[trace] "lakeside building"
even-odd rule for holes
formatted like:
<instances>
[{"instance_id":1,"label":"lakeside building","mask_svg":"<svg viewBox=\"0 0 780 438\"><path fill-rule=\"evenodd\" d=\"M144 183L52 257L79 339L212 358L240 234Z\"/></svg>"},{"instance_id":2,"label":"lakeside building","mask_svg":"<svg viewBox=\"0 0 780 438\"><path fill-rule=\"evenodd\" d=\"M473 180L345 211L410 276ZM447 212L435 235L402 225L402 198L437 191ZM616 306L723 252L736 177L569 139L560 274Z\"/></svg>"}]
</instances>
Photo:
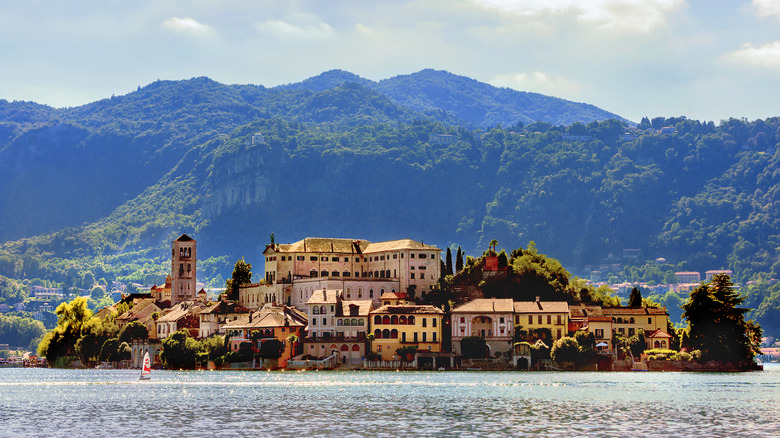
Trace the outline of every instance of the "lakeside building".
<instances>
[{"instance_id":1,"label":"lakeside building","mask_svg":"<svg viewBox=\"0 0 780 438\"><path fill-rule=\"evenodd\" d=\"M535 301L526 301L514 302L515 325L523 326L523 330L539 332L549 330L551 334L553 342L568 334L568 322L570 314L568 302L562 301L542 301L537 296Z\"/></svg>"},{"instance_id":2,"label":"lakeside building","mask_svg":"<svg viewBox=\"0 0 780 438\"><path fill-rule=\"evenodd\" d=\"M248 314L250 310L237 303L224 301L218 301L218 302L204 308L199 312L199 338L206 338L215 334L225 335L224 326L228 323L236 320L242 316Z\"/></svg>"},{"instance_id":3,"label":"lakeside building","mask_svg":"<svg viewBox=\"0 0 780 438\"><path fill-rule=\"evenodd\" d=\"M300 341L304 336L307 320L306 314L293 307L287 306L276 306L268 303L260 309L241 316L236 320L225 324L224 329L230 340L229 347L231 351L237 352L241 344L246 342L250 343L254 352L260 351L262 343L274 339L283 343L284 349L278 363L279 368L286 367L287 361L298 354L298 348Z\"/></svg>"},{"instance_id":4,"label":"lakeside building","mask_svg":"<svg viewBox=\"0 0 780 438\"><path fill-rule=\"evenodd\" d=\"M365 240L330 238L309 238L290 244L278 244L268 245L263 253L265 257L265 281L244 289L244 296L238 298L244 307L259 306L267 302L291 305L302 310L306 309L306 304L316 290L342 290L347 300L373 300L376 304L384 292L405 292L411 296L422 295L434 289L440 276L441 249L409 239L405 239L373 243Z\"/></svg>"},{"instance_id":5,"label":"lakeside building","mask_svg":"<svg viewBox=\"0 0 780 438\"><path fill-rule=\"evenodd\" d=\"M199 334L200 322L199 314L202 308L203 304L193 301L181 302L166 310L156 321L156 331L158 339L164 339L180 330L187 330L192 338L197 338Z\"/></svg>"},{"instance_id":6,"label":"lakeside building","mask_svg":"<svg viewBox=\"0 0 780 438\"><path fill-rule=\"evenodd\" d=\"M571 323L569 327L570 332L584 330L593 333L597 343L607 343L609 351L614 349L613 340L614 335L618 334L624 337L634 336L640 330L644 330L647 348L669 348L669 341L671 337L668 333L668 313L664 307L625 307L603 308L599 306L587 305L570 306Z\"/></svg>"},{"instance_id":7,"label":"lakeside building","mask_svg":"<svg viewBox=\"0 0 780 438\"><path fill-rule=\"evenodd\" d=\"M452 343L452 351L456 354L462 354L461 343L463 338L471 336L479 336L484 339L492 354L510 351L513 343L513 331L514 303L511 298L503 299L491 299L482 298L473 300L455 308L451 311Z\"/></svg>"},{"instance_id":8,"label":"lakeside building","mask_svg":"<svg viewBox=\"0 0 780 438\"><path fill-rule=\"evenodd\" d=\"M304 340L304 354L316 357L338 356L341 363L356 365L362 364L362 360L366 352L367 334L369 330L369 314L373 307L373 302L368 300L358 301L343 300L343 290L316 290L307 302L308 320L309 324L307 336Z\"/></svg>"},{"instance_id":9,"label":"lakeside building","mask_svg":"<svg viewBox=\"0 0 780 438\"><path fill-rule=\"evenodd\" d=\"M390 301L394 304L384 305L370 312L371 326L374 338L371 344L371 350L378 355L379 360L391 360L396 354L396 350L405 346L416 346L420 351L437 352L442 352L442 329L444 312L437 307L429 305L420 305L408 304L403 297L395 295Z\"/></svg>"},{"instance_id":10,"label":"lakeside building","mask_svg":"<svg viewBox=\"0 0 780 438\"><path fill-rule=\"evenodd\" d=\"M196 246L197 242L186 234L183 234L172 243L171 276L171 305L184 301L195 301L197 292L196 278L197 266L197 259Z\"/></svg>"},{"instance_id":11,"label":"lakeside building","mask_svg":"<svg viewBox=\"0 0 780 438\"><path fill-rule=\"evenodd\" d=\"M153 317L154 313L160 314L162 310L161 308L157 306L153 299L146 298L138 301L135 304L131 309L116 317L115 322L120 330L125 326L131 322L138 321L146 326L150 337L155 338L157 333L156 322Z\"/></svg>"}]
</instances>

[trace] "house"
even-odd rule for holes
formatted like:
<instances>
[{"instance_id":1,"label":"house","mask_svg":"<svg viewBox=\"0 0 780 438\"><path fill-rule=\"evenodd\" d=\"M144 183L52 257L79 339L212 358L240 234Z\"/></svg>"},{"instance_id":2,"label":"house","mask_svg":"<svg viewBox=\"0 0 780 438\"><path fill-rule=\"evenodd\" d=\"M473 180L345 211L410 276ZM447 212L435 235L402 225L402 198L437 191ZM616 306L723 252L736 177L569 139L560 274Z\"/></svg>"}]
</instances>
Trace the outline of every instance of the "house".
<instances>
[{"instance_id":1,"label":"house","mask_svg":"<svg viewBox=\"0 0 780 438\"><path fill-rule=\"evenodd\" d=\"M220 301L202 309L199 314L199 338L206 338L215 334L225 334L224 326L228 323L236 320L243 316L247 315L251 311L237 303L225 301Z\"/></svg>"},{"instance_id":2,"label":"house","mask_svg":"<svg viewBox=\"0 0 780 438\"><path fill-rule=\"evenodd\" d=\"M119 329L132 322L138 321L146 325L150 338L156 338L157 330L155 324L154 316L162 313L161 308L157 306L152 298L146 298L144 299L138 299L135 304L131 309L116 317L115 321Z\"/></svg>"},{"instance_id":3,"label":"house","mask_svg":"<svg viewBox=\"0 0 780 438\"><path fill-rule=\"evenodd\" d=\"M198 337L199 333L199 324L200 320L199 315L202 305L194 301L185 301L178 303L169 309L161 316L156 321L156 337L159 339L164 339L180 330L187 330L191 337Z\"/></svg>"},{"instance_id":4,"label":"house","mask_svg":"<svg viewBox=\"0 0 780 438\"><path fill-rule=\"evenodd\" d=\"M265 275L264 284L268 286L263 293L265 302L270 292L272 301L292 305L302 310L307 308L306 304L316 290L342 290L346 300L372 300L378 305L381 294L388 292L406 292L411 295L422 294L434 289L440 276L441 249L408 239L372 243L364 240L328 238L306 238L291 244L278 244L268 245L263 253L265 257ZM250 299L241 304L248 306Z\"/></svg>"},{"instance_id":5,"label":"house","mask_svg":"<svg viewBox=\"0 0 780 438\"><path fill-rule=\"evenodd\" d=\"M535 301L523 302L514 302L514 326L521 326L526 332L544 333L549 330L552 338L550 343L567 335L570 314L568 302L562 301L542 301L537 296Z\"/></svg>"},{"instance_id":6,"label":"house","mask_svg":"<svg viewBox=\"0 0 780 438\"><path fill-rule=\"evenodd\" d=\"M486 342L492 354L510 351L513 343L513 327L514 305L512 298L502 299L491 299L479 298L454 308L451 313L452 345L453 353L462 354L460 346L461 341L464 337L475 336L482 337Z\"/></svg>"},{"instance_id":7,"label":"house","mask_svg":"<svg viewBox=\"0 0 780 438\"><path fill-rule=\"evenodd\" d=\"M677 278L678 283L687 284L695 283L696 284L701 281L700 273L692 271L682 271L680 272L675 272L675 275Z\"/></svg>"},{"instance_id":8,"label":"house","mask_svg":"<svg viewBox=\"0 0 780 438\"><path fill-rule=\"evenodd\" d=\"M668 314L664 307L625 307L603 308L599 306L584 305L570 306L570 314L571 322L569 326L570 332L581 330L593 333L597 343L607 343L609 351L614 349L613 338L617 335L624 337L634 336L640 329L644 331L648 349L658 341L659 345L666 345L658 348L669 348L668 321ZM654 338L648 338L652 334Z\"/></svg>"},{"instance_id":9,"label":"house","mask_svg":"<svg viewBox=\"0 0 780 438\"><path fill-rule=\"evenodd\" d=\"M287 306L275 306L269 303L259 310L240 316L237 320L226 323L223 328L229 337L230 341L229 347L231 351L238 351L241 344L247 342L251 343L254 351L259 351L261 344L269 340L275 339L283 343L285 347L282 355L279 359L279 368L287 367L287 361L298 354L298 348L301 339L305 338L305 329L308 323L305 313L293 307Z\"/></svg>"},{"instance_id":10,"label":"house","mask_svg":"<svg viewBox=\"0 0 780 438\"><path fill-rule=\"evenodd\" d=\"M709 270L705 272L705 280L706 282L710 282L716 274L717 275L721 275L721 274L730 276L731 277L733 273L731 270Z\"/></svg>"},{"instance_id":11,"label":"house","mask_svg":"<svg viewBox=\"0 0 780 438\"><path fill-rule=\"evenodd\" d=\"M304 354L316 357L327 357L337 353L341 362L356 365L361 363L366 351L367 334L369 329L369 314L373 307L373 302L368 300L358 301L351 301L343 300L343 290L319 290L314 292L312 296L307 303L309 319L309 332L304 341Z\"/></svg>"},{"instance_id":12,"label":"house","mask_svg":"<svg viewBox=\"0 0 780 438\"><path fill-rule=\"evenodd\" d=\"M398 305L384 305L370 312L371 328L374 338L371 344L371 350L379 356L380 360L391 360L396 354L396 350L405 346L414 346L423 351L438 352L442 351L442 327L444 312L435 306L424 305L400 304Z\"/></svg>"}]
</instances>

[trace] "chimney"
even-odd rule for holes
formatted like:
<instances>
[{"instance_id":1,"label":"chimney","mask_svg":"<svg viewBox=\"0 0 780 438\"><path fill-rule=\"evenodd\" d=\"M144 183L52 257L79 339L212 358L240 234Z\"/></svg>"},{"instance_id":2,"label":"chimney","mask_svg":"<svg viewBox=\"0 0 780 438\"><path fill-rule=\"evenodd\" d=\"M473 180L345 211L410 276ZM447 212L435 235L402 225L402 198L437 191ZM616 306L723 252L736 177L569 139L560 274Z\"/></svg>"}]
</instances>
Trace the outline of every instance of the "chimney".
<instances>
[{"instance_id":1,"label":"chimney","mask_svg":"<svg viewBox=\"0 0 780 438\"><path fill-rule=\"evenodd\" d=\"M253 318L252 312L250 312L249 315L249 323L251 323Z\"/></svg>"},{"instance_id":2,"label":"chimney","mask_svg":"<svg viewBox=\"0 0 780 438\"><path fill-rule=\"evenodd\" d=\"M540 298L541 297L537 296L536 295L535 300L537 303L540 302Z\"/></svg>"}]
</instances>

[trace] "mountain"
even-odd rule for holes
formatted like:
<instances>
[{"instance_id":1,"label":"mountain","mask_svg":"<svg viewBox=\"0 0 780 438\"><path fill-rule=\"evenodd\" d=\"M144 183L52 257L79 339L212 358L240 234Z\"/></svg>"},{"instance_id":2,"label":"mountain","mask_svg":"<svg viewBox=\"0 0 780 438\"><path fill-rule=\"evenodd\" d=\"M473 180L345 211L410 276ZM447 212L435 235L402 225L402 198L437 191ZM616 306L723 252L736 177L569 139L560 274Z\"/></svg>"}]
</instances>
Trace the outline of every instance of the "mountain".
<instances>
[{"instance_id":1,"label":"mountain","mask_svg":"<svg viewBox=\"0 0 780 438\"><path fill-rule=\"evenodd\" d=\"M53 108L32 103L0 101L0 252L0 302L24 295L25 279L46 284L81 284L98 277L158 284L167 268L169 242L184 231L199 241L199 278L214 285L223 284L237 258L244 257L261 273L262 251L272 232L278 242L290 242L309 236L360 238L376 241L406 237L441 246L461 245L469 254L479 254L493 238L509 250L535 242L538 248L580 274L622 262L626 268L607 274L619 279L660 281L677 270L732 269L765 327L780 332L775 316L780 315L780 267L778 197L780 190L780 118L750 121L731 119L718 124L662 116L635 129L619 118L562 125L541 121L520 125L515 122L480 130L476 121L490 118L484 108L517 108L529 96L442 72L428 70L375 83L362 81L344 72L330 72L295 85L269 88L253 85L224 85L206 78L155 82L132 93L74 108ZM622 258L623 249L640 250L638 261ZM568 103L550 98L547 107L568 108ZM662 266L654 263L660 256L670 261ZM588 107L571 104L572 112Z\"/></svg>"}]
</instances>

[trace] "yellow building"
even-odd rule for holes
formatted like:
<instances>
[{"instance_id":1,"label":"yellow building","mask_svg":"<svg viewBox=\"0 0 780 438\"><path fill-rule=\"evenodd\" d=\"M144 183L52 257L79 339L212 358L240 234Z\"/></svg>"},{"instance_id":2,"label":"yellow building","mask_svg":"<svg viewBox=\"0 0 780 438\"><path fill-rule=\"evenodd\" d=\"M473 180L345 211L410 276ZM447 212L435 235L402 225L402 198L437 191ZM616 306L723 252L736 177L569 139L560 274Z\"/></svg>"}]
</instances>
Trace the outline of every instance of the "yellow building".
<instances>
[{"instance_id":1,"label":"yellow building","mask_svg":"<svg viewBox=\"0 0 780 438\"><path fill-rule=\"evenodd\" d=\"M552 337L552 342L568 335L569 311L569 306L567 302L563 301L540 301L538 297L536 301L522 302L514 302L514 312L515 326L521 326L521 329L530 332L533 330L545 329L549 329Z\"/></svg>"},{"instance_id":2,"label":"yellow building","mask_svg":"<svg viewBox=\"0 0 780 438\"><path fill-rule=\"evenodd\" d=\"M404 305L385 305L375 310L370 313L371 328L374 338L371 344L372 351L380 356L380 360L392 360L399 348L407 346L416 346L418 350L436 352L442 351L442 325L444 312L435 306L402 304Z\"/></svg>"}]
</instances>

